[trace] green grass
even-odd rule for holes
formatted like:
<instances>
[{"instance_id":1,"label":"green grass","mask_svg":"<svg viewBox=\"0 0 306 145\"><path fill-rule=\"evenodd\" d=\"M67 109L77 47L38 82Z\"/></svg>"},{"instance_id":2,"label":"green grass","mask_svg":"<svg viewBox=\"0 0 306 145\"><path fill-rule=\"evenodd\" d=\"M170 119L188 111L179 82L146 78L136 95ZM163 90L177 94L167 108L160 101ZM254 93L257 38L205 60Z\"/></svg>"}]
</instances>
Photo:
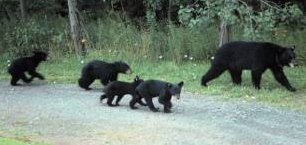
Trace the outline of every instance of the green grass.
<instances>
[{"instance_id":1,"label":"green grass","mask_svg":"<svg viewBox=\"0 0 306 145\"><path fill-rule=\"evenodd\" d=\"M282 107L301 110L306 112L306 80L305 76L306 72L306 67L290 68L285 68L285 73L293 86L297 88L298 91L294 93L288 91L278 83L276 81L269 70L266 71L263 76L261 85L262 89L257 91L252 85L249 71L244 71L243 76L243 81L241 86L234 86L231 81L230 75L226 72L218 78L209 83L209 87L201 87L200 82L202 75L207 71L211 64L205 62L201 62L194 60L186 60L180 63L175 63L174 61L160 60L154 61L139 57L129 58L130 54L104 51L96 51L89 54L87 58L83 59L84 63L82 65L81 61L74 57L68 56L60 58L53 58L49 61L40 65L39 69L41 73L45 75L49 83L76 83L80 75L80 71L83 65L93 59L99 59L108 61L121 60L125 60L130 65L134 72L134 75L119 75L119 80L131 81L135 75L140 75L141 78L148 79L157 79L164 80L175 83L181 81L185 81L184 90L187 91L200 94L204 96L214 96L221 99L240 99L250 101L256 101ZM4 68L2 69L0 79L8 81L8 76ZM4 58L0 66L6 67L7 64ZM95 82L99 85L99 80Z\"/></svg>"},{"instance_id":2,"label":"green grass","mask_svg":"<svg viewBox=\"0 0 306 145\"><path fill-rule=\"evenodd\" d=\"M32 141L21 139L23 140L19 139L15 139L7 138L0 137L0 145L48 145L44 143L42 143L32 142Z\"/></svg>"}]
</instances>

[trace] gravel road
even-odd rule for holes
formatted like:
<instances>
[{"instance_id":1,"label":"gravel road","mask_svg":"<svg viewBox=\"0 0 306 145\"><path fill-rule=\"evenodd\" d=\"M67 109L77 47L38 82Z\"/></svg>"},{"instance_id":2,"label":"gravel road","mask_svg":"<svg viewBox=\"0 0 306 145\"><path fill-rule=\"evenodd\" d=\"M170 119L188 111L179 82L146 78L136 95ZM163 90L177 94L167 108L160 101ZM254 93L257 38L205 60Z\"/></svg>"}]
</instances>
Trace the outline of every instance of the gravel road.
<instances>
[{"instance_id":1,"label":"gravel road","mask_svg":"<svg viewBox=\"0 0 306 145\"><path fill-rule=\"evenodd\" d=\"M40 83L19 87L10 87L7 82L0 82L0 133L17 132L39 141L45 141L52 144L59 145L173 145L306 145L306 115L300 112L285 110L262 105L255 102L231 101L220 101L213 98L214 97L200 96L185 92L181 96L181 100L173 100L174 107L172 114L167 114L160 112L154 113L145 107L141 107L137 110L132 110L127 106L131 96L124 97L119 107L109 107L104 104L99 104L100 89L89 91L82 90L75 85L53 84L48 84ZM163 106L155 105L160 108Z\"/></svg>"}]
</instances>

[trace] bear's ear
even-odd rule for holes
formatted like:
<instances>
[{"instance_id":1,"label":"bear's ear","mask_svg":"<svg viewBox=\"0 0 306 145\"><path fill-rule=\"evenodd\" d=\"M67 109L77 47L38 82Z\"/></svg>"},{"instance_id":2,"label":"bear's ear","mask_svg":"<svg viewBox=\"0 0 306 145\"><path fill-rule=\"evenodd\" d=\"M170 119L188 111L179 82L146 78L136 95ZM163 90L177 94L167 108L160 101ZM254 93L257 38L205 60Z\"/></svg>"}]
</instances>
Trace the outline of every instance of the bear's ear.
<instances>
[{"instance_id":1,"label":"bear's ear","mask_svg":"<svg viewBox=\"0 0 306 145\"><path fill-rule=\"evenodd\" d=\"M178 86L181 87L185 84L184 83L182 80L179 84L178 82Z\"/></svg>"},{"instance_id":2,"label":"bear's ear","mask_svg":"<svg viewBox=\"0 0 306 145\"><path fill-rule=\"evenodd\" d=\"M290 48L294 51L296 49L296 45L294 45Z\"/></svg>"},{"instance_id":3,"label":"bear's ear","mask_svg":"<svg viewBox=\"0 0 306 145\"><path fill-rule=\"evenodd\" d=\"M134 80L136 81L140 80L139 76L137 75Z\"/></svg>"}]
</instances>

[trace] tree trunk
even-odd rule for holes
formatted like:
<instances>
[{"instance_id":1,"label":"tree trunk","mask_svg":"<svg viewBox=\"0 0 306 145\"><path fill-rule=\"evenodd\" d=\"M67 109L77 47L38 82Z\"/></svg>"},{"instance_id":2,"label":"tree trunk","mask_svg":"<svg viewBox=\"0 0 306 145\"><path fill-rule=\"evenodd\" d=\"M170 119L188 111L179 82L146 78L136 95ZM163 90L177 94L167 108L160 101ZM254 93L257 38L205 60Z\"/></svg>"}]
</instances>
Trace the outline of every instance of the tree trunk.
<instances>
[{"instance_id":1,"label":"tree trunk","mask_svg":"<svg viewBox=\"0 0 306 145\"><path fill-rule=\"evenodd\" d=\"M230 34L229 29L229 27L223 22L222 21L220 28L219 37L220 35L219 43L219 47L220 47L224 44L228 42L229 42L229 32Z\"/></svg>"},{"instance_id":2,"label":"tree trunk","mask_svg":"<svg viewBox=\"0 0 306 145\"><path fill-rule=\"evenodd\" d=\"M26 8L25 3L26 5L25 0L20 0L20 6L21 14L21 18L22 20L26 20L27 13L26 12Z\"/></svg>"},{"instance_id":3,"label":"tree trunk","mask_svg":"<svg viewBox=\"0 0 306 145\"><path fill-rule=\"evenodd\" d=\"M79 56L84 56L86 53L85 47L84 42L85 44L85 39L82 38L82 34L81 27L79 19L79 14L77 10L77 4L76 0L68 0L69 15L71 31L71 35L74 43L75 51L78 57Z\"/></svg>"},{"instance_id":4,"label":"tree trunk","mask_svg":"<svg viewBox=\"0 0 306 145\"><path fill-rule=\"evenodd\" d=\"M10 12L12 11L8 8L6 7L8 6L3 6L5 11L6 18L9 20L12 20L16 18L13 16L13 12Z\"/></svg>"}]
</instances>

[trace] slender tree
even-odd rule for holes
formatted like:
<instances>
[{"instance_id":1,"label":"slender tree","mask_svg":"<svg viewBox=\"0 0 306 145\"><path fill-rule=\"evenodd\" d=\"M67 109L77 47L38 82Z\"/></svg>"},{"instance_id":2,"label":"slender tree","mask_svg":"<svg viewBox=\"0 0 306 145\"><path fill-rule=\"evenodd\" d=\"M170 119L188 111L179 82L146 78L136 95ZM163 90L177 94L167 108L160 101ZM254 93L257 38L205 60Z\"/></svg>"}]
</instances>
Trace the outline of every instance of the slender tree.
<instances>
[{"instance_id":1,"label":"slender tree","mask_svg":"<svg viewBox=\"0 0 306 145\"><path fill-rule=\"evenodd\" d=\"M69 15L71 31L71 35L73 40L74 45L77 56L84 56L86 53L85 46L84 44L86 40L84 39L82 35L82 31L80 23L79 16L80 15L77 9L77 1L75 0L68 0Z\"/></svg>"},{"instance_id":2,"label":"slender tree","mask_svg":"<svg viewBox=\"0 0 306 145\"><path fill-rule=\"evenodd\" d=\"M20 7L21 15L21 19L24 20L26 19L27 12L26 11L26 5L25 7L26 3L26 0L20 0Z\"/></svg>"},{"instance_id":3,"label":"slender tree","mask_svg":"<svg viewBox=\"0 0 306 145\"><path fill-rule=\"evenodd\" d=\"M229 42L230 40L230 30L228 24L224 21L222 21L220 25L219 38L219 47L220 47L224 44ZM238 1L234 0L226 0L226 5L230 5L230 3L235 3Z\"/></svg>"},{"instance_id":4,"label":"slender tree","mask_svg":"<svg viewBox=\"0 0 306 145\"><path fill-rule=\"evenodd\" d=\"M220 26L219 37L219 47L220 47L224 44L230 41L229 40L230 38L229 39L230 34L229 36L230 31L229 30L229 26L224 22L222 22Z\"/></svg>"}]
</instances>

